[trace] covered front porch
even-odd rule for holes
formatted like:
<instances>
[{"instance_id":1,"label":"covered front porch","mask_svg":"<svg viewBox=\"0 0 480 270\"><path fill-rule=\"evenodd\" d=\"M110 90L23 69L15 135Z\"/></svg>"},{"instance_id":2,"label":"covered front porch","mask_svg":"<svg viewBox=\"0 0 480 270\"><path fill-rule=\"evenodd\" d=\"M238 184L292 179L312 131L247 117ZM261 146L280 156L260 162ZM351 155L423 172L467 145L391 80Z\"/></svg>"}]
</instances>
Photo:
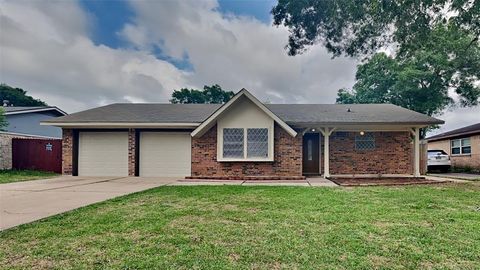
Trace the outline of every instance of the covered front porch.
<instances>
[{"instance_id":1,"label":"covered front porch","mask_svg":"<svg viewBox=\"0 0 480 270\"><path fill-rule=\"evenodd\" d=\"M303 140L302 151L302 174L308 177L320 175L326 178L338 178L353 177L357 178L394 177L421 177L420 129L422 126L388 125L336 125L326 126L306 125L301 127Z\"/></svg>"}]
</instances>

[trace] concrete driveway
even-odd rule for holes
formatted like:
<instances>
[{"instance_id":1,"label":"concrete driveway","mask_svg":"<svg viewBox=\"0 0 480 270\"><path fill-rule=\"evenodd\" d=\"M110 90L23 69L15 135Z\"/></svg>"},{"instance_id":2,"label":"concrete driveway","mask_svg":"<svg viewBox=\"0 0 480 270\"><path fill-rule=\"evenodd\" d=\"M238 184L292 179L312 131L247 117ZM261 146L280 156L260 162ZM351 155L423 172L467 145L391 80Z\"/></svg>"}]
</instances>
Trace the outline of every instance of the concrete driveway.
<instances>
[{"instance_id":1,"label":"concrete driveway","mask_svg":"<svg viewBox=\"0 0 480 270\"><path fill-rule=\"evenodd\" d=\"M0 184L0 230L2 230L75 209L81 207L116 197L165 185L181 186L186 185L243 185L247 186L256 185L287 186L326 187L333 187L338 186L330 181L323 178L309 178L305 180L283 181L239 181L225 180L203 181L198 179L194 180L179 180L179 178L171 178L115 177L82 177L63 176L51 179L38 180L5 184Z\"/></svg>"},{"instance_id":2,"label":"concrete driveway","mask_svg":"<svg viewBox=\"0 0 480 270\"><path fill-rule=\"evenodd\" d=\"M116 197L168 184L176 181L176 179L168 178L109 177L79 177L64 176L53 179L40 180L3 184L0 185L0 230L2 230L50 216Z\"/></svg>"}]
</instances>

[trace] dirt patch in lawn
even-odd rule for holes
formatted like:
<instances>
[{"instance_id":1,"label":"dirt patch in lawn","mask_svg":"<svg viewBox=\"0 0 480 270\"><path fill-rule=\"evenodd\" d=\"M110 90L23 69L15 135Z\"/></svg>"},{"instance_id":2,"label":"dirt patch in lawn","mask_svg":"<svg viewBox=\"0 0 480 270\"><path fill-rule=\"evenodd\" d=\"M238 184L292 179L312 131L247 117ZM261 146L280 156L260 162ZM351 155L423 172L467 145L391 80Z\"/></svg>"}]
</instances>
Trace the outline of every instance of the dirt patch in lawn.
<instances>
[{"instance_id":1,"label":"dirt patch in lawn","mask_svg":"<svg viewBox=\"0 0 480 270\"><path fill-rule=\"evenodd\" d=\"M403 185L414 185L431 184L435 184L448 183L451 181L446 181L428 180L422 177L418 178L406 177L397 177L393 178L390 177L386 178L330 178L330 180L341 186L380 186Z\"/></svg>"}]
</instances>

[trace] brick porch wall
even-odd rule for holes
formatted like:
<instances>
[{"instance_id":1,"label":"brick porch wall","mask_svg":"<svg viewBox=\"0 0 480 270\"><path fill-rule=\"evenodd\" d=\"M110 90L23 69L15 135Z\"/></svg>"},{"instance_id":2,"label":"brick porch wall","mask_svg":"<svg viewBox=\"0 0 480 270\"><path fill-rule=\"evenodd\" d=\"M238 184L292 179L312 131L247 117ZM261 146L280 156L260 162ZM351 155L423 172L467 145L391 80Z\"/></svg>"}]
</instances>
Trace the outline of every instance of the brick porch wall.
<instances>
[{"instance_id":1,"label":"brick porch wall","mask_svg":"<svg viewBox=\"0 0 480 270\"><path fill-rule=\"evenodd\" d=\"M371 150L355 150L355 132L348 132L345 137L333 136L330 139L330 174L413 174L413 144L409 132L373 132L375 139L375 149Z\"/></svg>"},{"instance_id":2,"label":"brick porch wall","mask_svg":"<svg viewBox=\"0 0 480 270\"><path fill-rule=\"evenodd\" d=\"M293 177L302 177L302 137L299 133L294 139L279 126L275 124L274 131L274 162L217 162L217 126L213 127L200 138L192 138L192 177L239 177L262 176Z\"/></svg>"},{"instance_id":3,"label":"brick porch wall","mask_svg":"<svg viewBox=\"0 0 480 270\"><path fill-rule=\"evenodd\" d=\"M73 130L71 129L62 129L62 173L65 175L72 175L73 167Z\"/></svg>"}]
</instances>

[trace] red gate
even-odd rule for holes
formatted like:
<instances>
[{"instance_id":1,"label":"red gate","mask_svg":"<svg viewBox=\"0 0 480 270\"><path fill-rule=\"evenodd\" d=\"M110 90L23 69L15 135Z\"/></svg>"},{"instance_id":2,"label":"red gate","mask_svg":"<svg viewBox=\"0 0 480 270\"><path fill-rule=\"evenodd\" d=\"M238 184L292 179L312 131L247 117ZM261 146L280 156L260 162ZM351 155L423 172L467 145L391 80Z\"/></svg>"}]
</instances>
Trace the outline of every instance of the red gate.
<instances>
[{"instance_id":1,"label":"red gate","mask_svg":"<svg viewBox=\"0 0 480 270\"><path fill-rule=\"evenodd\" d=\"M62 144L61 139L36 139L14 138L12 140L12 165L13 169L24 169L46 171L61 173L62 171Z\"/></svg>"}]
</instances>

